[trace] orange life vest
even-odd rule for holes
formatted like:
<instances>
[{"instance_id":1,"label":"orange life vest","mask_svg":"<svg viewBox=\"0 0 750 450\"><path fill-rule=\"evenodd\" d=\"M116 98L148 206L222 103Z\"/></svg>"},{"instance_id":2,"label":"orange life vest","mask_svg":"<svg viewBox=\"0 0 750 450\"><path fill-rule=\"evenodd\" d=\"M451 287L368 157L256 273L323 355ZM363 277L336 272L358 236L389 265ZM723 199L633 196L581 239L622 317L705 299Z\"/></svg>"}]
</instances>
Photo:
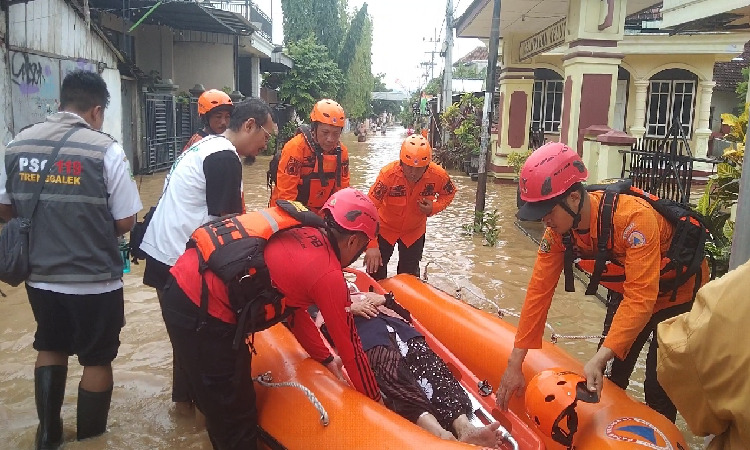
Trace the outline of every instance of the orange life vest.
<instances>
[{"instance_id":1,"label":"orange life vest","mask_svg":"<svg viewBox=\"0 0 750 450\"><path fill-rule=\"evenodd\" d=\"M701 284L703 262L706 255L705 243L712 236L702 215L672 200L663 199L632 186L631 180L621 180L610 184L588 186L586 191L605 191L600 203L597 223L598 235L597 253L594 258L585 258L574 260L572 237L569 233L562 237L566 247L565 256L565 273L566 291L573 292L572 265L574 261L577 268L590 276L590 282L586 291L586 295L594 295L599 284L609 289L622 293L625 279L625 266L613 257L611 250L613 246L613 218L618 202L618 195L632 195L646 200L656 212L663 216L675 228L670 246L660 263L659 295L672 291L671 300L675 302L678 288L695 275L694 297Z\"/></svg>"},{"instance_id":2,"label":"orange life vest","mask_svg":"<svg viewBox=\"0 0 750 450\"><path fill-rule=\"evenodd\" d=\"M302 158L294 168L298 172L299 180L297 187L297 194L295 200L316 211L320 209L335 191L342 188L342 178L348 177L348 158L344 158L342 147L338 145L332 154L326 154L321 147L312 137L311 130L308 126L303 125L298 128L297 134L302 136L307 147L313 151L310 155L303 151ZM267 185L272 188L277 182L277 174L281 152L277 152L271 160L267 174ZM277 190L273 190L270 202L272 206L277 199ZM285 171L290 168L280 168Z\"/></svg>"},{"instance_id":3,"label":"orange life vest","mask_svg":"<svg viewBox=\"0 0 750 450\"><path fill-rule=\"evenodd\" d=\"M243 335L263 330L277 323L290 315L293 309L286 307L283 294L273 288L263 255L266 243L276 233L298 226L325 227L323 220L299 202L279 200L277 206L249 213L229 215L204 224L193 232L188 243L188 248L197 248L199 263L199 272L204 280L201 291L199 329L205 324L208 316L208 288L204 274L208 269L228 285L229 303L237 316L237 332L234 343L237 348Z\"/></svg>"}]
</instances>

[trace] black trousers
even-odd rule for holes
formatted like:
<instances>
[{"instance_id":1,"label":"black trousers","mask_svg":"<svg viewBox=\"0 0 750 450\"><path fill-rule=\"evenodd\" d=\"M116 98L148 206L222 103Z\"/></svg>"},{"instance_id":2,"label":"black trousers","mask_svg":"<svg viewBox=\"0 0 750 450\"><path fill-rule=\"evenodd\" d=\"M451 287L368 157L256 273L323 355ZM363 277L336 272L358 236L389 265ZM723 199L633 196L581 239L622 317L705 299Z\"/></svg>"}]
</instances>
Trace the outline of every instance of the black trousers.
<instances>
[{"instance_id":1,"label":"black trousers","mask_svg":"<svg viewBox=\"0 0 750 450\"><path fill-rule=\"evenodd\" d=\"M197 407L206 416L206 426L213 448L217 450L255 450L257 446L257 420L256 397L250 370L251 357L248 350L243 344L236 350L231 349L236 327L209 316L208 322L200 331L196 331L199 309L174 282L167 282L162 305L162 312L176 359L180 360L182 369L186 374L191 396Z\"/></svg>"},{"instance_id":2,"label":"black trousers","mask_svg":"<svg viewBox=\"0 0 750 450\"><path fill-rule=\"evenodd\" d=\"M395 243L398 244L399 258L397 269L397 274L405 273L414 275L419 277L419 264L422 258L425 241L425 235L423 235L408 248L400 239ZM380 280L387 277L387 265L394 252L395 244L393 245L378 235L378 242L383 264L372 277L376 280Z\"/></svg>"},{"instance_id":3,"label":"black trousers","mask_svg":"<svg viewBox=\"0 0 750 450\"><path fill-rule=\"evenodd\" d=\"M692 301L661 310L653 314L651 318L637 337L625 359L614 358L609 379L624 390L629 386L629 380L641 351L649 338L651 338L646 360L644 387L645 398L647 405L675 423L677 410L658 381L657 376L657 353L658 345L656 335L656 327L660 322L691 310ZM608 333L614 316L623 298L622 294L609 290L607 298L607 312L604 325L604 336Z\"/></svg>"}]
</instances>

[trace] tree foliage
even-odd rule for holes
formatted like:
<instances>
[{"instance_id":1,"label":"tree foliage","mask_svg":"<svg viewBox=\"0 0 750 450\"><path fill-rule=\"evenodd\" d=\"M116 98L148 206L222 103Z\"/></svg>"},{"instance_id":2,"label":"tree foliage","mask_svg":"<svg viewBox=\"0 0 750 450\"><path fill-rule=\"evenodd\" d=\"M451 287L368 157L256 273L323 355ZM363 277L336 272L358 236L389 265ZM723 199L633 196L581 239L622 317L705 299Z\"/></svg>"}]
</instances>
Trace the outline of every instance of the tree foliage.
<instances>
[{"instance_id":1,"label":"tree foliage","mask_svg":"<svg viewBox=\"0 0 750 450\"><path fill-rule=\"evenodd\" d=\"M747 93L748 89L748 80L750 76L750 67L744 67L741 71L743 81L738 84L736 88L736 92L738 96L739 104L738 102L737 110L741 113L745 106Z\"/></svg>"},{"instance_id":2,"label":"tree foliage","mask_svg":"<svg viewBox=\"0 0 750 450\"><path fill-rule=\"evenodd\" d=\"M447 167L459 167L466 159L479 154L483 100L470 93L466 93L461 96L460 101L448 107L442 117L442 122L448 132L448 141L446 147L435 152L434 158Z\"/></svg>"},{"instance_id":3,"label":"tree foliage","mask_svg":"<svg viewBox=\"0 0 750 450\"><path fill-rule=\"evenodd\" d=\"M316 0L314 7L310 6L309 0L281 0L284 20L283 27L286 45L308 38L312 36L328 50L329 56L334 59L338 56L340 43L344 34L344 27L346 20L342 20L341 16L342 10L345 14L346 0Z\"/></svg>"},{"instance_id":4,"label":"tree foliage","mask_svg":"<svg viewBox=\"0 0 750 450\"><path fill-rule=\"evenodd\" d=\"M374 83L371 69L372 23L367 12L367 3L363 3L363 7L356 11L339 57L339 67L345 75L345 83L342 88L341 96L341 102L349 117L361 119L371 114L372 110L370 105L371 91Z\"/></svg>"},{"instance_id":5,"label":"tree foliage","mask_svg":"<svg viewBox=\"0 0 750 450\"><path fill-rule=\"evenodd\" d=\"M293 43L288 46L288 53L295 66L286 74L268 77L264 82L268 87L279 89L279 96L282 101L292 105L299 115L303 115L311 110L315 102L322 98L335 98L342 79L342 74L335 62L329 57L327 48L317 43L314 37L311 36Z\"/></svg>"},{"instance_id":6,"label":"tree foliage","mask_svg":"<svg viewBox=\"0 0 750 450\"><path fill-rule=\"evenodd\" d=\"M370 100L373 83L371 56L372 46L372 23L367 11L367 2L354 11L351 18L347 12L348 0L317 0L312 8L309 0L281 0L284 19L285 42L291 55L293 45L296 52L292 59L302 59L304 65L301 71L295 67L289 74L270 74L264 81L264 85L273 88L279 87L281 99L295 98L291 102L299 114L304 114L312 103L305 98L311 94L315 100L325 97L333 98L341 103L350 118L364 118L373 112ZM327 56L321 59L321 54L303 55L302 50L311 50L314 43L326 50ZM325 74L318 70L318 66L330 68L331 61L338 71ZM306 71L308 76L320 76L320 78L302 79L298 73ZM334 78L340 83L333 87L328 83ZM302 91L299 95L292 92L294 85Z\"/></svg>"},{"instance_id":7,"label":"tree foliage","mask_svg":"<svg viewBox=\"0 0 750 450\"><path fill-rule=\"evenodd\" d=\"M476 65L458 65L454 66L452 75L454 79L463 79L482 80L486 79L487 69L486 67L478 70Z\"/></svg>"}]
</instances>

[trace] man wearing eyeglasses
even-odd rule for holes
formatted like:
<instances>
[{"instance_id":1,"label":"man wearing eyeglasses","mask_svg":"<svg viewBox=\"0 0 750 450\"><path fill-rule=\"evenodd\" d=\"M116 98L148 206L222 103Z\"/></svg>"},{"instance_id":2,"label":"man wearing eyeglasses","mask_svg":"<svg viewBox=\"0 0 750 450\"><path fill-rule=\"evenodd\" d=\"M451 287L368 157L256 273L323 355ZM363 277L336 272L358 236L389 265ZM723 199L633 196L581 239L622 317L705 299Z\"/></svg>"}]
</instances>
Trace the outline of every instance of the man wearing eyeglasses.
<instances>
[{"instance_id":1,"label":"man wearing eyeglasses","mask_svg":"<svg viewBox=\"0 0 750 450\"><path fill-rule=\"evenodd\" d=\"M332 194L350 185L348 149L341 143L340 139L346 119L344 109L336 102L330 99L322 99L315 104L310 115L311 126L302 125L295 136L285 144L281 152L272 159L268 174L269 187L273 187L269 206L275 206L277 200L281 199L298 201L317 213Z\"/></svg>"},{"instance_id":2,"label":"man wearing eyeglasses","mask_svg":"<svg viewBox=\"0 0 750 450\"><path fill-rule=\"evenodd\" d=\"M143 283L155 288L161 303L164 288L169 276L169 271L183 252L190 235L196 228L210 220L232 213L241 213L245 211L242 181L242 168L241 157L256 156L265 148L272 132L276 131L270 108L262 99L253 98L236 104L230 118L229 127L221 134L207 136L180 154L167 176L164 189L147 229L140 247L147 255ZM192 413L192 403L178 359L173 364L173 388L172 399L178 412Z\"/></svg>"}]
</instances>

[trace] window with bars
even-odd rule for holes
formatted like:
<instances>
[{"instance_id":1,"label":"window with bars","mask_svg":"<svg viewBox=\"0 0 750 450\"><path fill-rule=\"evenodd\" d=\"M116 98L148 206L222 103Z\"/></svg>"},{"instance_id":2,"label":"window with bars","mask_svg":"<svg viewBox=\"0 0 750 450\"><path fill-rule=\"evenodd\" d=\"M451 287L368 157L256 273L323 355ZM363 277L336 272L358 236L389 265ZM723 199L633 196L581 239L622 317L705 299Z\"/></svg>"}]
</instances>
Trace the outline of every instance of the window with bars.
<instances>
[{"instance_id":1,"label":"window with bars","mask_svg":"<svg viewBox=\"0 0 750 450\"><path fill-rule=\"evenodd\" d=\"M535 80L532 97L532 130L557 133L560 127L563 89L563 80Z\"/></svg>"},{"instance_id":2,"label":"window with bars","mask_svg":"<svg viewBox=\"0 0 750 450\"><path fill-rule=\"evenodd\" d=\"M669 133L673 119L678 119L687 138L691 138L696 82L691 80L651 80L648 101L647 113L646 137L666 137Z\"/></svg>"}]
</instances>

